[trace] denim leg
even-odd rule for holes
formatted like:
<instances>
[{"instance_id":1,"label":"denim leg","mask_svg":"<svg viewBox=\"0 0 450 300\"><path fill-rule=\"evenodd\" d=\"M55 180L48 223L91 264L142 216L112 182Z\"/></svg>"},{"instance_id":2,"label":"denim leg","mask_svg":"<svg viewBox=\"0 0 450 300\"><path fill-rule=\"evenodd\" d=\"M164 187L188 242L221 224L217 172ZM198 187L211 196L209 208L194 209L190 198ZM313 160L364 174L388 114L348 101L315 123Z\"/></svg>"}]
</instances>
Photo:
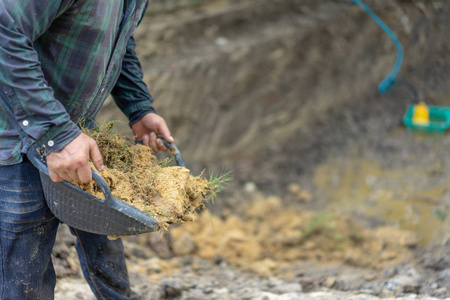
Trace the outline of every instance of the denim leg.
<instances>
[{"instance_id":1,"label":"denim leg","mask_svg":"<svg viewBox=\"0 0 450 300\"><path fill-rule=\"evenodd\" d=\"M111 299L115 300L138 299L135 293L131 291L128 276L125 259L123 244L121 239L113 240L109 240L106 235L101 235L85 232L77 229L71 228L71 232L77 237L76 247L83 273L91 289L98 299Z\"/></svg>"},{"instance_id":2,"label":"denim leg","mask_svg":"<svg viewBox=\"0 0 450 300\"><path fill-rule=\"evenodd\" d=\"M23 163L10 166L0 166L0 173L0 295L0 299L22 300L53 299L56 279L51 258L51 252L55 241L56 233L59 222L50 211L46 204L43 193L38 170L25 158Z\"/></svg>"}]
</instances>

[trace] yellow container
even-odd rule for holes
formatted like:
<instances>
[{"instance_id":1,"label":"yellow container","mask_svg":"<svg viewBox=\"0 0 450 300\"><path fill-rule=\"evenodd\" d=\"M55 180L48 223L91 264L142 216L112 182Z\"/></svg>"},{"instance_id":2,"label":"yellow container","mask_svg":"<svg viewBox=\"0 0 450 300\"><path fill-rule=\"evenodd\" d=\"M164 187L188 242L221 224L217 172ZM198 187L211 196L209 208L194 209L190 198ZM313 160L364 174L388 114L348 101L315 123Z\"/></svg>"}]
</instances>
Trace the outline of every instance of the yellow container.
<instances>
[{"instance_id":1,"label":"yellow container","mask_svg":"<svg viewBox=\"0 0 450 300\"><path fill-rule=\"evenodd\" d=\"M430 112L428 106L423 102L417 103L419 104L414 105L413 110L412 122L414 125L425 126L429 125L430 123Z\"/></svg>"}]
</instances>

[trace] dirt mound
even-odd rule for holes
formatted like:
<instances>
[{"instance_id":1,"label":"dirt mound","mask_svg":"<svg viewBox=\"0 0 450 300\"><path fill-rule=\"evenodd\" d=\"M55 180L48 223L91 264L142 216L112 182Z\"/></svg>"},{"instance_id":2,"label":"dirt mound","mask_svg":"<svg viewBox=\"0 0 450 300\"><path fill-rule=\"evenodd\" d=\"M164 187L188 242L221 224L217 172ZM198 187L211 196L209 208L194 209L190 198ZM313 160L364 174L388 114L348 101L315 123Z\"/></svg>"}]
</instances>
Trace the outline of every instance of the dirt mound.
<instances>
[{"instance_id":1,"label":"dirt mound","mask_svg":"<svg viewBox=\"0 0 450 300\"><path fill-rule=\"evenodd\" d=\"M357 224L349 218L329 212L321 212L303 211L297 208L283 206L280 198L276 197L265 198L261 196L253 202L242 218L232 215L222 219L215 216L211 217L206 214L202 214L197 223L185 225L171 229L175 254L184 254L188 240L194 245L190 254L211 260L224 259L231 264L268 276L276 274L291 263L302 260L310 260L322 262L343 262L353 266L375 268L407 258L410 254L409 249L417 245L417 238L410 232L384 227L373 230L368 230Z\"/></svg>"},{"instance_id":2,"label":"dirt mound","mask_svg":"<svg viewBox=\"0 0 450 300\"><path fill-rule=\"evenodd\" d=\"M195 212L198 208L203 206L203 202L208 200L217 193L219 186L216 181L209 181L199 176L193 176L187 168L175 166L168 166L170 159L158 160L149 147L134 144L123 136L115 133L113 123L107 123L90 130L84 129L85 133L95 139L98 145L104 161L105 169L101 174L109 186L114 197L132 205L154 216L158 221L160 229L166 230L170 224L196 220ZM104 197L98 185L93 181L88 184L78 184L80 188L100 198Z\"/></svg>"}]
</instances>

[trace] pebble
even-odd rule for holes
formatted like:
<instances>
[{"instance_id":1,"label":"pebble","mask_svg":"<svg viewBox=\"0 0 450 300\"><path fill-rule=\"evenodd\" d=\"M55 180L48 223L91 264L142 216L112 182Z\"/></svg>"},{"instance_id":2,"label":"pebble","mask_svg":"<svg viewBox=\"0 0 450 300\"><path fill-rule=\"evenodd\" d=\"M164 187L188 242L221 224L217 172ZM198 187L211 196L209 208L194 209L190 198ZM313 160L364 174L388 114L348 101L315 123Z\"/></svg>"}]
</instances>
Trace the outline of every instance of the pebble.
<instances>
[{"instance_id":1,"label":"pebble","mask_svg":"<svg viewBox=\"0 0 450 300\"><path fill-rule=\"evenodd\" d=\"M328 277L325 281L324 285L328 288L332 288L335 284L336 282L336 278L334 277Z\"/></svg>"},{"instance_id":2,"label":"pebble","mask_svg":"<svg viewBox=\"0 0 450 300\"><path fill-rule=\"evenodd\" d=\"M188 233L184 233L180 238L174 240L174 241L172 245L172 250L175 255L183 256L191 254L195 251L196 247L197 247L194 240Z\"/></svg>"}]
</instances>

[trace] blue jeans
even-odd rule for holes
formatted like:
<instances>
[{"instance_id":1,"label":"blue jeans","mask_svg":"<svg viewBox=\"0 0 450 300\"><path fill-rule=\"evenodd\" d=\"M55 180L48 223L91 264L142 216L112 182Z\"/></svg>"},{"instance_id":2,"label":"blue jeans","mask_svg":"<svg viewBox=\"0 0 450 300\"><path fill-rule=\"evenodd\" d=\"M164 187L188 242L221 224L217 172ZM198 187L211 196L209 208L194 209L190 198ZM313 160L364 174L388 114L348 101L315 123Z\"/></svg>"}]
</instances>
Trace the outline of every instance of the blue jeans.
<instances>
[{"instance_id":1,"label":"blue jeans","mask_svg":"<svg viewBox=\"0 0 450 300\"><path fill-rule=\"evenodd\" d=\"M56 280L55 273L51 259L51 254L54 243L59 222L46 205L42 189L38 170L24 156L24 162L16 165L0 167L0 299L23 300L36 300L53 299ZM83 273L90 287L98 299L137 299L130 288L122 243L120 239L112 241L105 236L84 232L71 227L71 231L77 238L76 247Z\"/></svg>"}]
</instances>

